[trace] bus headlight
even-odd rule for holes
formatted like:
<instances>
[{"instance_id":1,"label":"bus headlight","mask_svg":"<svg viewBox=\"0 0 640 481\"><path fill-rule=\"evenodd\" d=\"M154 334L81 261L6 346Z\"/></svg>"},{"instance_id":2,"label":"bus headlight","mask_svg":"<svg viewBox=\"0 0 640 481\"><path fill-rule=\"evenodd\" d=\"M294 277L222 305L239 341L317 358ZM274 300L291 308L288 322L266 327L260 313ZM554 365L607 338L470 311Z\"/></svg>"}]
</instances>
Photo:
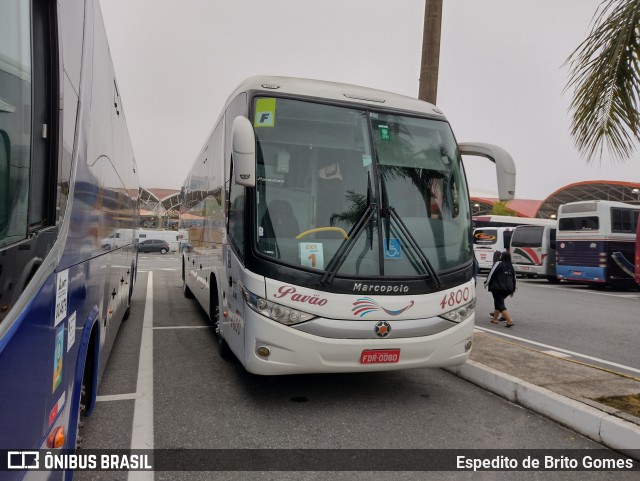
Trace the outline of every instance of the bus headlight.
<instances>
[{"instance_id":1,"label":"bus headlight","mask_svg":"<svg viewBox=\"0 0 640 481\"><path fill-rule=\"evenodd\" d=\"M256 312L262 315L285 325L292 325L308 321L312 319L316 316L285 306L272 302L258 296L243 288L242 290L243 296L249 307Z\"/></svg>"},{"instance_id":2,"label":"bus headlight","mask_svg":"<svg viewBox=\"0 0 640 481\"><path fill-rule=\"evenodd\" d=\"M458 323L462 322L468 318L474 313L475 309L475 299L470 302L460 307L454 309L439 316L450 321Z\"/></svg>"}]
</instances>

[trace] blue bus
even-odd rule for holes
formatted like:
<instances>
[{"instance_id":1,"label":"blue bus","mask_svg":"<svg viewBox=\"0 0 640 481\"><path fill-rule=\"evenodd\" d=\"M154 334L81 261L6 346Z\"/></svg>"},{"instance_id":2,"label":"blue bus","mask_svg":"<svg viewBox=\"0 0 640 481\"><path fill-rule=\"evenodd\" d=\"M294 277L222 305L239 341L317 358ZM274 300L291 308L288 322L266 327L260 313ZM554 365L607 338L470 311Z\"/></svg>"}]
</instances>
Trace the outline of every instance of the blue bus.
<instances>
[{"instance_id":1,"label":"blue bus","mask_svg":"<svg viewBox=\"0 0 640 481\"><path fill-rule=\"evenodd\" d=\"M635 285L634 258L635 254L636 236L640 206L611 201L596 200L575 202L561 205L558 212L558 228L556 244L557 266L557 276L561 280L603 285L609 284L624 287L631 287Z\"/></svg>"},{"instance_id":2,"label":"blue bus","mask_svg":"<svg viewBox=\"0 0 640 481\"><path fill-rule=\"evenodd\" d=\"M73 449L79 444L78 419L81 413L89 414L94 406L99 382L120 323L128 314L137 265L136 228L138 224L138 185L137 169L116 82L98 1L46 0L3 0L0 4L0 387L0 450ZM118 230L129 240L112 249L102 250L101 240ZM2 480L27 479L32 471L2 472ZM48 479L60 479L64 473L52 473Z\"/></svg>"}]
</instances>

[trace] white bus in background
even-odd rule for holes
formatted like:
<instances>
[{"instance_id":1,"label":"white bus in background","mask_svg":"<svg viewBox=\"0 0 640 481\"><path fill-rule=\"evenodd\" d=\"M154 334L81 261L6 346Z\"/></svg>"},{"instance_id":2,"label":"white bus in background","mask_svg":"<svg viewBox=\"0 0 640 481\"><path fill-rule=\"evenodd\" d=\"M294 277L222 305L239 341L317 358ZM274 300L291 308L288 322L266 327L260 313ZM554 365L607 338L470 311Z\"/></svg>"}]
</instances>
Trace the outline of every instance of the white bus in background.
<instances>
[{"instance_id":1,"label":"white bus in background","mask_svg":"<svg viewBox=\"0 0 640 481\"><path fill-rule=\"evenodd\" d=\"M140 229L139 229L137 232L139 242L144 240L151 239L163 240L167 242L169 246L171 252L177 252L179 247L179 236L177 231L169 230Z\"/></svg>"},{"instance_id":2,"label":"white bus in background","mask_svg":"<svg viewBox=\"0 0 640 481\"><path fill-rule=\"evenodd\" d=\"M473 341L475 299L470 203L461 154L484 156L495 162L501 199L513 198L515 186L515 167L510 156L499 147L483 144L457 144L445 116L435 106L412 98L351 85L281 77L254 77L244 82L231 95L183 185L180 229L188 228L190 249L181 254L183 289L187 297L195 296L213 322L223 358L235 355L249 372L268 375L301 373L370 371L459 365L468 358Z\"/></svg>"},{"instance_id":3,"label":"white bus in background","mask_svg":"<svg viewBox=\"0 0 640 481\"><path fill-rule=\"evenodd\" d=\"M546 225L524 225L516 227L511 237L511 246L510 251L515 272L527 277L543 277L552 282L557 282L556 271L556 245L557 221L550 219L540 219L545 221Z\"/></svg>"},{"instance_id":4,"label":"white bus in background","mask_svg":"<svg viewBox=\"0 0 640 481\"><path fill-rule=\"evenodd\" d=\"M484 270L488 270L492 268L495 252L501 253L509 250L512 234L515 228L513 227L482 227L473 230L473 244L474 254L478 262L479 269Z\"/></svg>"},{"instance_id":5,"label":"white bus in background","mask_svg":"<svg viewBox=\"0 0 640 481\"><path fill-rule=\"evenodd\" d=\"M472 217L472 224L474 228L485 227L512 227L514 228L520 225L543 225L541 226L549 225L549 219L525 217L498 215L477 215Z\"/></svg>"}]
</instances>

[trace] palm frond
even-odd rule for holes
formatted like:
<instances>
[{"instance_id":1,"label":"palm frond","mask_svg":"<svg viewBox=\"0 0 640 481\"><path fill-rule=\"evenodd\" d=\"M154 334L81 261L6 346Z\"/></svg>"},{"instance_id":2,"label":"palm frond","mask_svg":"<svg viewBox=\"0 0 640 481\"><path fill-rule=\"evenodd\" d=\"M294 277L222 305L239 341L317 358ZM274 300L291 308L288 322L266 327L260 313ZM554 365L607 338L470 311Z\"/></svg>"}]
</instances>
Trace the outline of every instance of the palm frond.
<instances>
[{"instance_id":1,"label":"palm frond","mask_svg":"<svg viewBox=\"0 0 640 481\"><path fill-rule=\"evenodd\" d=\"M634 153L640 138L640 0L604 0L594 16L592 29L588 37L567 59L571 69L570 77L564 91L575 88L569 110L572 116L571 134L578 149L588 162L601 158L605 145L614 160L625 161Z\"/></svg>"}]
</instances>

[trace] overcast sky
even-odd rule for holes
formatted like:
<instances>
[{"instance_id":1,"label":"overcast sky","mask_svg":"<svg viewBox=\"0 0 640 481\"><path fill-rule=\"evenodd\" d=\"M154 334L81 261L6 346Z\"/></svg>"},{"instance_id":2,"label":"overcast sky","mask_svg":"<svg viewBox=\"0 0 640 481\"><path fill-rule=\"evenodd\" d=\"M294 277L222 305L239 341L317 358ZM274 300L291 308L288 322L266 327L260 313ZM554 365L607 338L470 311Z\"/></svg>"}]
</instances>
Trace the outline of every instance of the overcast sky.
<instances>
[{"instance_id":1,"label":"overcast sky","mask_svg":"<svg viewBox=\"0 0 640 481\"><path fill-rule=\"evenodd\" d=\"M100 0L119 87L139 168L141 186L179 189L231 91L246 77L263 74L314 78L362 85L417 97L425 0ZM580 157L569 135L568 94L562 94L569 72L563 61L589 33L591 19L601 0L444 0L437 106L447 115L458 141L477 141L498 144L511 153L517 166L517 198L542 199L565 184L586 180L625 180L640 182L640 152L624 164L611 163L608 156L589 166ZM480 158L468 158L465 163L472 193L497 192L494 165Z\"/></svg>"}]
</instances>

